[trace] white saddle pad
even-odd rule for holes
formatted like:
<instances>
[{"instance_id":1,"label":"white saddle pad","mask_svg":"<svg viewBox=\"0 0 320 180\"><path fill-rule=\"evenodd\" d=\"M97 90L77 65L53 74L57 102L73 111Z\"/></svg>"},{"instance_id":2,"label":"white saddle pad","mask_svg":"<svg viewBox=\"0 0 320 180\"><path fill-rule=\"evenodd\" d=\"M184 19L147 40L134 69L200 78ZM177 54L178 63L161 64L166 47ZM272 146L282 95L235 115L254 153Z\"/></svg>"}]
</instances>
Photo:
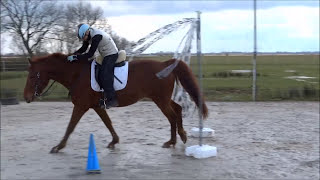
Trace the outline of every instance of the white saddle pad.
<instances>
[{"instance_id":1,"label":"white saddle pad","mask_svg":"<svg viewBox=\"0 0 320 180\"><path fill-rule=\"evenodd\" d=\"M125 62L125 65L121 67L115 67L114 69L114 73L117 78L114 78L114 87L115 91L117 91L125 88L127 83L128 77L128 62ZM96 80L95 75L95 68L96 62L97 61L93 60L91 66L91 88L95 91L100 92L104 91L99 85Z\"/></svg>"}]
</instances>

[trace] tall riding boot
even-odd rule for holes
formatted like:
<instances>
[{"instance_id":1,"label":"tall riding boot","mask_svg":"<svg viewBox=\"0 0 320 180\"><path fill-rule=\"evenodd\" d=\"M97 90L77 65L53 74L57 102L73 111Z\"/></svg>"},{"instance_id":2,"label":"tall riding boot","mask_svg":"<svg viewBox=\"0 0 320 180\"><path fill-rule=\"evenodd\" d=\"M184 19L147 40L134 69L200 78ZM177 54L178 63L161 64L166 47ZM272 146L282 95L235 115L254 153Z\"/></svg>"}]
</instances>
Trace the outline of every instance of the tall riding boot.
<instances>
[{"instance_id":1,"label":"tall riding boot","mask_svg":"<svg viewBox=\"0 0 320 180\"><path fill-rule=\"evenodd\" d=\"M115 55L106 56L103 61L102 63L102 67L101 78L102 82L101 83L104 90L104 95L103 104L100 103L100 107L105 108L115 107L118 106L118 102L117 100L115 91L113 86L114 80L114 64L118 57L118 54L113 54Z\"/></svg>"}]
</instances>

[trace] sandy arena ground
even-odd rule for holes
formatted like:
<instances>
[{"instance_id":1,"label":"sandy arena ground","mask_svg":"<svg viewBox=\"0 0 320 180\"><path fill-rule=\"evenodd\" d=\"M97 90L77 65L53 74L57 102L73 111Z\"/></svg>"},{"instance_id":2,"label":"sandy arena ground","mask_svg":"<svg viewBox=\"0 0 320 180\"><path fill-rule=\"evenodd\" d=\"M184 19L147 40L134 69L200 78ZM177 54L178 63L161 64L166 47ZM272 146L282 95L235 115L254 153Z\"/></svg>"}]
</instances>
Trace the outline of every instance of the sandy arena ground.
<instances>
[{"instance_id":1,"label":"sandy arena ground","mask_svg":"<svg viewBox=\"0 0 320 180\"><path fill-rule=\"evenodd\" d=\"M237 178L258 179L319 179L319 102L207 102L210 113L209 118L205 123L205 127L215 129L215 138L204 139L205 144L218 147L218 156L205 159L197 159L185 156L184 151L186 147L198 144L198 139L188 136L188 142L184 145L179 137L175 148L165 149L161 148L162 144L170 138L170 124L153 102L140 102L132 106L121 108L115 108L108 111L109 115L113 121L114 127L120 138L120 142L114 150L106 149L107 144L111 141L111 136L108 130L93 110L88 111L77 126L70 138L66 147L57 154L48 154L52 147L58 144L64 134L69 121L73 106L71 102L35 102L28 104L22 102L18 105L1 106L1 179L233 179ZM102 174L94 175L86 175L86 166L90 132L94 134ZM184 120L185 129L189 135L191 127L198 127L198 118Z\"/></svg>"}]
</instances>

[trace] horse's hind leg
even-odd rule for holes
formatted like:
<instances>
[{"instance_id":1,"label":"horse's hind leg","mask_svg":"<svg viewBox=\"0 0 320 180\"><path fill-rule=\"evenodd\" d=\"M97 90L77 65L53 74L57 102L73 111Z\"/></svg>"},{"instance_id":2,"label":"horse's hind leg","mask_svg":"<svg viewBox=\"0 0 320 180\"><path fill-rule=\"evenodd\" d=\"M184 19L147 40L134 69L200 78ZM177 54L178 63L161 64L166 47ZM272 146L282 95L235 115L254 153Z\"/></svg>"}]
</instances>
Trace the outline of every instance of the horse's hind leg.
<instances>
[{"instance_id":1,"label":"horse's hind leg","mask_svg":"<svg viewBox=\"0 0 320 180\"><path fill-rule=\"evenodd\" d=\"M68 139L70 135L73 131L79 121L84 114L89 109L84 109L78 106L74 106L70 122L69 123L65 134L63 138L59 144L57 146L53 147L50 153L56 153L61 149L65 147Z\"/></svg>"},{"instance_id":2,"label":"horse's hind leg","mask_svg":"<svg viewBox=\"0 0 320 180\"><path fill-rule=\"evenodd\" d=\"M171 105L170 100L166 102L164 101L160 101L154 100L154 101L161 110L163 113L168 119L170 123L171 127L171 139L163 144L162 148L168 148L172 145L175 146L176 142L176 126L177 124L176 119L176 115L174 110Z\"/></svg>"},{"instance_id":3,"label":"horse's hind leg","mask_svg":"<svg viewBox=\"0 0 320 180\"><path fill-rule=\"evenodd\" d=\"M171 105L175 112L177 117L176 118L177 125L178 129L178 135L179 133L181 140L184 142L182 143L186 143L187 140L187 136L185 131L183 127L182 114L182 107L178 104L171 100Z\"/></svg>"},{"instance_id":4,"label":"horse's hind leg","mask_svg":"<svg viewBox=\"0 0 320 180\"><path fill-rule=\"evenodd\" d=\"M111 141L107 147L108 148L114 148L114 145L117 143L119 143L119 138L112 125L112 123L108 115L104 109L98 108L94 108L95 111L100 117L106 126L109 130L113 138L112 143Z\"/></svg>"}]
</instances>

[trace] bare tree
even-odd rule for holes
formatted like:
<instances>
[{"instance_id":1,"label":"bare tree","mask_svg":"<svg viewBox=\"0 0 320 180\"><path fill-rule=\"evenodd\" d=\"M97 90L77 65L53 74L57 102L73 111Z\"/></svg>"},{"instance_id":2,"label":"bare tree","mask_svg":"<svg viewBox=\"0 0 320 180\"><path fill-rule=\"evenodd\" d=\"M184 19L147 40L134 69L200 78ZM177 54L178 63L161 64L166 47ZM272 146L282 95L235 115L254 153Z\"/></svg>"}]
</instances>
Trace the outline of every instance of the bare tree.
<instances>
[{"instance_id":1,"label":"bare tree","mask_svg":"<svg viewBox=\"0 0 320 180\"><path fill-rule=\"evenodd\" d=\"M93 26L95 27L105 31L110 34L110 35L114 41L116 45L119 50L124 50L130 48L133 43L124 38L119 36L116 32L112 30L112 27L108 24L107 19L103 19L99 21Z\"/></svg>"},{"instance_id":2,"label":"bare tree","mask_svg":"<svg viewBox=\"0 0 320 180\"><path fill-rule=\"evenodd\" d=\"M0 15L1 25L1 29L0 27L1 34L5 32L3 26L4 25L3 20L5 17L4 13L2 13L6 10L5 9L2 5L1 3L0 6L0 13L1 11Z\"/></svg>"},{"instance_id":3,"label":"bare tree","mask_svg":"<svg viewBox=\"0 0 320 180\"><path fill-rule=\"evenodd\" d=\"M8 48L11 49L15 54L24 55L29 53L27 51L26 53L26 48L25 48L23 43L21 43L20 36L17 34L12 34L12 36L10 37L12 37L11 41L12 41L10 45L12 45Z\"/></svg>"},{"instance_id":4,"label":"bare tree","mask_svg":"<svg viewBox=\"0 0 320 180\"><path fill-rule=\"evenodd\" d=\"M131 42L124 38L119 36L113 31L111 32L111 36L115 42L116 45L119 50L125 50L131 47L134 42Z\"/></svg>"},{"instance_id":5,"label":"bare tree","mask_svg":"<svg viewBox=\"0 0 320 180\"><path fill-rule=\"evenodd\" d=\"M107 19L103 17L103 10L99 7L93 8L90 3L85 3L81 2L69 4L68 3L65 8L62 7L66 5L60 2L41 0L26 0L22 1L18 0L1 0L1 33L8 32L12 34L13 45L12 49L16 52L29 54L29 56L42 52L57 52L55 51L71 53L78 47L82 45L77 40L76 28L78 24L85 23L106 31L114 38L115 42L119 49L124 49L128 42L127 40L116 35L116 33L112 31L111 26L107 23Z\"/></svg>"},{"instance_id":6,"label":"bare tree","mask_svg":"<svg viewBox=\"0 0 320 180\"><path fill-rule=\"evenodd\" d=\"M62 24L63 24L60 35L60 39L65 42L65 46L67 50L67 53L72 53L77 47L81 46L81 43L78 43L77 35L76 33L78 25L84 23L88 24L93 27L103 30L110 34L113 39L114 39L115 43L119 49L125 49L131 43L125 39L119 36L113 31L106 18L103 17L103 10L99 7L93 8L90 3L82 3L81 1L75 4L68 4L66 10L64 14L64 19Z\"/></svg>"},{"instance_id":7,"label":"bare tree","mask_svg":"<svg viewBox=\"0 0 320 180\"><path fill-rule=\"evenodd\" d=\"M76 42L78 41L76 31L78 30L76 29L79 24L84 23L91 25L95 24L97 21L103 18L103 11L100 7L94 8L92 7L90 3L82 3L81 1L75 4L68 4L64 13L64 17L62 21L62 25L60 30L58 35L57 33L57 35L61 41L63 41L67 50L67 54L72 52L81 44Z\"/></svg>"},{"instance_id":8,"label":"bare tree","mask_svg":"<svg viewBox=\"0 0 320 180\"><path fill-rule=\"evenodd\" d=\"M41 45L46 38L50 37L51 30L55 28L59 24L57 24L62 16L62 6L59 7L54 1L36 0L26 0L22 1L16 0L1 0L1 27L3 31L7 32L7 31L19 37L16 43L21 43L30 56L32 56L37 52L41 51Z\"/></svg>"}]
</instances>

